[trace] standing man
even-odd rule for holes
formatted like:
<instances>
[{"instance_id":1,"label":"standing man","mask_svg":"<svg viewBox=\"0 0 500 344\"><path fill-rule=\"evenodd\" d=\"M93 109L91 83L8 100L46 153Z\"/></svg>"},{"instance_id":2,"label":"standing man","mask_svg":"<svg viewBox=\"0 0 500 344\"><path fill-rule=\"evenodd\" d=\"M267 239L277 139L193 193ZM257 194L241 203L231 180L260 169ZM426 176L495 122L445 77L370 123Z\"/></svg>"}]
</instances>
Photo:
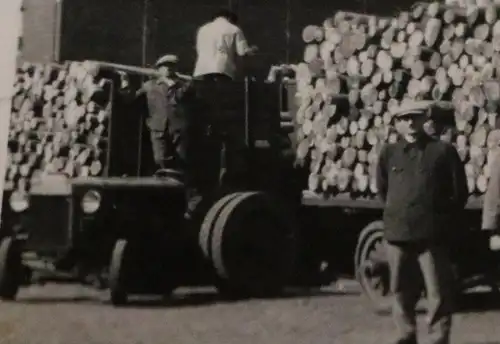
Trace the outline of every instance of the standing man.
<instances>
[{"instance_id":1,"label":"standing man","mask_svg":"<svg viewBox=\"0 0 500 344\"><path fill-rule=\"evenodd\" d=\"M387 253L391 274L391 291L394 297L393 315L398 331L398 344L417 344L415 310L421 291L416 288L420 269L426 287L428 303L428 330L432 344L449 344L453 307L453 272L447 248L447 240L459 224L455 220L464 209L468 196L468 192L464 168L454 147L450 144L429 136L424 129L424 123L428 121L430 116L443 111L434 102L428 101L404 103L395 113L396 128L403 137L399 142L385 145L381 151L377 172L379 195L385 204L384 215L385 231L384 235L387 243Z\"/></svg>"},{"instance_id":2,"label":"standing man","mask_svg":"<svg viewBox=\"0 0 500 344\"><path fill-rule=\"evenodd\" d=\"M177 168L183 168L185 160L185 135L186 119L183 113L183 109L179 105L188 87L187 83L178 76L177 69L178 58L174 55L165 55L157 60L155 67L161 76L145 83L139 91L137 95L145 94L147 99L148 111L147 125L150 130L152 148L154 160L158 168L163 169L172 162Z\"/></svg>"},{"instance_id":3,"label":"standing man","mask_svg":"<svg viewBox=\"0 0 500 344\"><path fill-rule=\"evenodd\" d=\"M488 155L488 163L490 171L487 187L483 200L482 215L482 225L481 229L489 232L490 236L490 252L496 254L500 248L500 149L497 144ZM496 288L496 279L488 281L492 287ZM496 270L496 266L493 265L491 268ZM500 137L496 136L497 140L500 141ZM486 275L489 277L490 273ZM495 135L496 133L491 134Z\"/></svg>"},{"instance_id":4,"label":"standing man","mask_svg":"<svg viewBox=\"0 0 500 344\"><path fill-rule=\"evenodd\" d=\"M482 229L496 232L497 234L500 229L500 150L497 146L488 158L492 159L488 163L490 167L490 175L486 192L484 198L482 213Z\"/></svg>"},{"instance_id":5,"label":"standing man","mask_svg":"<svg viewBox=\"0 0 500 344\"><path fill-rule=\"evenodd\" d=\"M193 76L198 79L227 80L235 79L245 56L253 55L257 50L257 46L249 47L243 32L238 26L238 17L234 12L224 9L219 11L214 15L213 20L199 28L196 39L196 43L197 59Z\"/></svg>"}]
</instances>

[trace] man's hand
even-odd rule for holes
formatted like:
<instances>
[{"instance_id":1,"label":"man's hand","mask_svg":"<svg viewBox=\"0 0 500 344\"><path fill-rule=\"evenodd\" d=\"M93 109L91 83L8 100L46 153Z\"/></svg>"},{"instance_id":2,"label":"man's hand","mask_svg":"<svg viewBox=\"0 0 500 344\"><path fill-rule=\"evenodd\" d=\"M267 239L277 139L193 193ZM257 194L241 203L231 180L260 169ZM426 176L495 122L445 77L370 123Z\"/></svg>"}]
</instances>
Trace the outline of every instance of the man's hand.
<instances>
[{"instance_id":1,"label":"man's hand","mask_svg":"<svg viewBox=\"0 0 500 344\"><path fill-rule=\"evenodd\" d=\"M260 49L256 46L254 45L250 47L249 48L247 52L247 55L253 55Z\"/></svg>"}]
</instances>

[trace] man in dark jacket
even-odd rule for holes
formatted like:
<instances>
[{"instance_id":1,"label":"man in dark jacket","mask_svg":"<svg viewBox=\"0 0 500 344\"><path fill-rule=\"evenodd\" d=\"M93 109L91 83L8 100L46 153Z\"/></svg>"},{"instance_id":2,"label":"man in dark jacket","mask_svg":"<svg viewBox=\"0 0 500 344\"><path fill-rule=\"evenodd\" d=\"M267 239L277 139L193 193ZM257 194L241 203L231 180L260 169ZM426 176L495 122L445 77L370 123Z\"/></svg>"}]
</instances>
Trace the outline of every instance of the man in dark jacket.
<instances>
[{"instance_id":1,"label":"man in dark jacket","mask_svg":"<svg viewBox=\"0 0 500 344\"><path fill-rule=\"evenodd\" d=\"M399 142L385 145L381 151L377 172L377 180L380 196L385 203L384 218L387 252L391 274L391 291L394 297L393 312L398 331L398 343L417 343L416 337L415 309L421 291L416 289L420 266L427 293L428 305L428 326L431 339L430 343L437 344L449 343L452 317L453 279L452 268L447 249L447 240L456 228L457 223L453 221L463 210L468 197L468 192L464 168L456 150L452 145L429 136L424 129L424 124L433 116L442 111L434 102L423 101L419 102L406 102L394 113L396 127L403 137Z\"/></svg>"},{"instance_id":2,"label":"man in dark jacket","mask_svg":"<svg viewBox=\"0 0 500 344\"><path fill-rule=\"evenodd\" d=\"M176 168L183 168L185 161L186 118L183 107L179 105L185 95L188 88L188 83L181 79L177 73L177 66L178 58L174 55L166 55L157 60L155 66L161 76L145 83L142 88L138 91L138 95L146 94L149 114L147 120L147 124L150 130L153 155L157 167L162 169L167 167L171 161Z\"/></svg>"},{"instance_id":3,"label":"man in dark jacket","mask_svg":"<svg viewBox=\"0 0 500 344\"><path fill-rule=\"evenodd\" d=\"M490 177L489 177L487 190L484 197L482 213L482 229L497 232L500 230L500 148L495 148L489 157L490 161L488 163L490 167Z\"/></svg>"},{"instance_id":4,"label":"man in dark jacket","mask_svg":"<svg viewBox=\"0 0 500 344\"><path fill-rule=\"evenodd\" d=\"M490 174L486 191L483 202L482 215L482 229L491 232L490 243L490 249L494 251L500 250L500 147L495 147L488 158L489 162Z\"/></svg>"}]
</instances>

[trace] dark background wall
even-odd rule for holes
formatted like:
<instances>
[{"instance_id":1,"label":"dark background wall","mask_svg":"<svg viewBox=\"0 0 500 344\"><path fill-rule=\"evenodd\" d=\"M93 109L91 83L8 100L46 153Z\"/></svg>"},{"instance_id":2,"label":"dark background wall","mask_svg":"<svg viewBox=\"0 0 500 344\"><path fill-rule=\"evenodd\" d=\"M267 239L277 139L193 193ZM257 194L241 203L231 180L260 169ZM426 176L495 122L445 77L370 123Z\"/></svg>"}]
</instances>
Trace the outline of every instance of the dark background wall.
<instances>
[{"instance_id":1,"label":"dark background wall","mask_svg":"<svg viewBox=\"0 0 500 344\"><path fill-rule=\"evenodd\" d=\"M195 59L195 41L196 29L208 20L213 12L221 6L230 6L239 13L241 25L250 43L258 45L260 50L256 63L256 71L264 76L271 64L300 61L304 45L301 40L302 29L308 24L319 24L338 10L347 10L365 13L384 15L391 15L402 9L409 9L415 1L405 0L352 0L346 1L318 0L62 0L62 8L58 7L56 0L24 0L24 20L23 55L25 60L39 62L54 60L72 60L95 59L134 65L151 65L158 56L167 53L176 53L181 59L181 69L186 73L191 73Z\"/></svg>"}]
</instances>

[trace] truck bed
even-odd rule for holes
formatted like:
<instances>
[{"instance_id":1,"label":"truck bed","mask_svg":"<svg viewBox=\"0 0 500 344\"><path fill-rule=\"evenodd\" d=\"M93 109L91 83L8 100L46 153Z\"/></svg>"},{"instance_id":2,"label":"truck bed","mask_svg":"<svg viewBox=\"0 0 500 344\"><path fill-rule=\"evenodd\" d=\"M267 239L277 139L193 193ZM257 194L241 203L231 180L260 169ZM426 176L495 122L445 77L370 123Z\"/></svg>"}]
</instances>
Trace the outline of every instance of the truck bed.
<instances>
[{"instance_id":1,"label":"truck bed","mask_svg":"<svg viewBox=\"0 0 500 344\"><path fill-rule=\"evenodd\" d=\"M323 207L351 208L366 209L383 209L383 204L377 197L361 197L353 198L349 193L335 195L335 196L326 197L308 190L304 190L302 197L302 204L306 206ZM466 209L473 210L480 210L482 207L482 196L471 196L467 202Z\"/></svg>"}]
</instances>

